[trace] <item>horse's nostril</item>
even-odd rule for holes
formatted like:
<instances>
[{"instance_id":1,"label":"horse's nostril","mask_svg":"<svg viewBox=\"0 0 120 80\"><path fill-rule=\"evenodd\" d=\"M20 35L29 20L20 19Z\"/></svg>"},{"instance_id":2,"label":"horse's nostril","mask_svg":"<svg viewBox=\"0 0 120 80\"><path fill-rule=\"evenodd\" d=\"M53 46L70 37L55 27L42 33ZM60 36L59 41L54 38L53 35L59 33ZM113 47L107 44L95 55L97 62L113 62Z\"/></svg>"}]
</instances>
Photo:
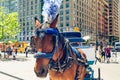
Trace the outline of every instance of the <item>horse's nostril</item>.
<instances>
[{"instance_id":1,"label":"horse's nostril","mask_svg":"<svg viewBox=\"0 0 120 80\"><path fill-rule=\"evenodd\" d=\"M45 73L45 69L44 68L40 70L40 74L44 74Z\"/></svg>"},{"instance_id":2,"label":"horse's nostril","mask_svg":"<svg viewBox=\"0 0 120 80\"><path fill-rule=\"evenodd\" d=\"M38 78L39 77L43 77L43 78L47 76L48 70L44 68L41 68L39 72L36 72L35 70L35 72Z\"/></svg>"}]
</instances>

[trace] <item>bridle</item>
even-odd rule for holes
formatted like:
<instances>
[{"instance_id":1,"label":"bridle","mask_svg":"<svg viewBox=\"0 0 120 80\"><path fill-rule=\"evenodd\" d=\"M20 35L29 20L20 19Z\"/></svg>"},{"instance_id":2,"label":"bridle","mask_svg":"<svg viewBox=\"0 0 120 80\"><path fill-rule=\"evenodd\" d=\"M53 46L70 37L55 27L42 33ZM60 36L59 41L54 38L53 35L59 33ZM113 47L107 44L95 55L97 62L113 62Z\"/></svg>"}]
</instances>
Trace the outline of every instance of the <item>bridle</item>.
<instances>
[{"instance_id":1,"label":"bridle","mask_svg":"<svg viewBox=\"0 0 120 80\"><path fill-rule=\"evenodd\" d=\"M43 39L45 35L53 35L55 39L55 44L53 50L50 52L44 53L46 52L39 52L35 53L34 58L46 58L51 59L56 52L57 49L59 45L58 46L59 42L59 32L57 28L49 28L41 29L40 27L36 29L35 32L35 36L37 36L42 39L42 37Z\"/></svg>"},{"instance_id":2,"label":"bridle","mask_svg":"<svg viewBox=\"0 0 120 80\"><path fill-rule=\"evenodd\" d=\"M50 52L44 53L46 52L39 52L35 53L34 58L46 58L50 59L49 64L48 62L49 68L50 70L59 71L59 72L63 72L70 67L71 67L71 64L75 63L79 65L86 66L86 62L85 64L86 60L85 62L84 59L82 59L81 55L79 55L77 56L78 55L72 53L76 53L79 54L77 50L72 48L70 44L69 45L69 41L64 38L59 32L57 28L44 28L46 29L37 28L35 31L35 35L42 39L42 37L43 39L45 35L52 35L56 37L54 37L55 39L55 43L52 51ZM63 39L62 42L62 44L61 44L63 48L62 47L63 51L63 55L62 58L59 59L55 61L52 59L54 54L55 54L59 47L60 47L61 39ZM72 55L76 55L77 57L76 58Z\"/></svg>"}]
</instances>

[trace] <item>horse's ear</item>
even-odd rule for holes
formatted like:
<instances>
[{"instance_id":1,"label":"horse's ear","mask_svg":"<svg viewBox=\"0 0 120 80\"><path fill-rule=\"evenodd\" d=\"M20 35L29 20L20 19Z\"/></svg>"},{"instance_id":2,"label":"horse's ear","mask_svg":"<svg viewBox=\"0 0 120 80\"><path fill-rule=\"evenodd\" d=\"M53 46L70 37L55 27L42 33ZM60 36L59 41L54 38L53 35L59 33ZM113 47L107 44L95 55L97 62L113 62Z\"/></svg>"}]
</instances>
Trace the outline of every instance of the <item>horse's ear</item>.
<instances>
[{"instance_id":1,"label":"horse's ear","mask_svg":"<svg viewBox=\"0 0 120 80\"><path fill-rule=\"evenodd\" d=\"M34 17L35 25L36 27L40 27L41 24L40 23L37 17Z\"/></svg>"},{"instance_id":2,"label":"horse's ear","mask_svg":"<svg viewBox=\"0 0 120 80\"><path fill-rule=\"evenodd\" d=\"M54 20L50 25L51 28L55 28L57 23L59 14L57 14L56 18Z\"/></svg>"}]
</instances>

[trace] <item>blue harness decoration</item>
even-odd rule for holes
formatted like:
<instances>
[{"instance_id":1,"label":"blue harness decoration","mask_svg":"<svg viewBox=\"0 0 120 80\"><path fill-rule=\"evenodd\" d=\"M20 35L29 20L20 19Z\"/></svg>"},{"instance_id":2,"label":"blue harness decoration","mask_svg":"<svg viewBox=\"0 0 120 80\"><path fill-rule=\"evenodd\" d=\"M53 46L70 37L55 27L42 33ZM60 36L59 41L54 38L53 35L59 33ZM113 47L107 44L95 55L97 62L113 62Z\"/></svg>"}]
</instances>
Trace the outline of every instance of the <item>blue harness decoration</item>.
<instances>
[{"instance_id":1,"label":"blue harness decoration","mask_svg":"<svg viewBox=\"0 0 120 80\"><path fill-rule=\"evenodd\" d=\"M57 48L59 44L59 39L58 35L59 37L59 32L57 28L47 28L44 30L42 30L38 28L37 30L36 28L35 34L41 38L43 38L45 34L49 34L48 35L52 34L56 36L56 42L55 46L52 51L52 52L45 53L43 52L39 52L35 53L34 58L47 58L51 59L56 51Z\"/></svg>"},{"instance_id":2,"label":"blue harness decoration","mask_svg":"<svg viewBox=\"0 0 120 80\"><path fill-rule=\"evenodd\" d=\"M50 28L46 28L45 30L39 31L37 32L36 30L36 35L40 36L41 32L45 31L44 32L44 34L54 34L56 37L56 42L54 47L52 51L52 52L45 53L43 52L39 52L35 53L34 57L37 58L46 58L50 59L49 65L49 69L56 71L64 72L67 68L68 69L73 62L79 65L85 66L86 65L85 62L82 57L78 51L79 50L75 50L77 49L70 46L72 45L70 45L68 40L67 40L60 34L59 33L57 29L55 28L56 29ZM63 53L64 53L62 58L60 60L56 61L55 62L52 58L54 54L55 54L57 49L58 49L60 42L60 38L64 39L61 41L63 42L62 45L63 49ZM73 56L73 52L76 56L77 58L76 60Z\"/></svg>"},{"instance_id":3,"label":"blue harness decoration","mask_svg":"<svg viewBox=\"0 0 120 80\"><path fill-rule=\"evenodd\" d=\"M79 65L79 66L81 65L87 67L88 65L87 63L82 57L76 48L74 48L70 45L68 40L63 37L62 34L60 34L57 28L53 29L54 28L47 28L44 30L37 29L35 32L35 34L41 38L42 38L43 38L46 33L46 35L50 35L50 34L55 36L56 39L54 48L53 48L52 52L45 53L43 52L39 52L35 53L34 57L37 58L46 58L50 59L48 66L49 66L49 69L55 71L60 72L62 73L70 67L71 67L72 63L73 65L74 63ZM55 61L52 59L54 54L55 54L59 46L59 45L63 45L62 46L63 51L63 55L62 58L59 59ZM78 72L79 72L77 69L76 74L75 80L77 80ZM60 44L60 43L62 40L62 43ZM77 57L72 56L74 55ZM42 37L41 36L42 33Z\"/></svg>"}]
</instances>

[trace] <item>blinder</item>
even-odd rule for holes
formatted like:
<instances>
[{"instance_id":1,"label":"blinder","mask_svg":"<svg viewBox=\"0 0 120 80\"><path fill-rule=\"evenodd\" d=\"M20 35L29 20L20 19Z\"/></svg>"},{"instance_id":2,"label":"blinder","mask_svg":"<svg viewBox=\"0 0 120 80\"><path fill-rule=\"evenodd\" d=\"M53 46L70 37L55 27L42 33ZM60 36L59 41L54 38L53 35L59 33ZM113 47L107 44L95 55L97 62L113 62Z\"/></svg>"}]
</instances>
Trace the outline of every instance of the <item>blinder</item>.
<instances>
[{"instance_id":1,"label":"blinder","mask_svg":"<svg viewBox=\"0 0 120 80\"><path fill-rule=\"evenodd\" d=\"M52 35L55 36L56 41L54 42L56 42L54 47L52 51L52 52L45 53L43 52L39 52L35 53L34 58L46 58L51 59L56 51L57 48L59 43L59 39L58 35L59 37L59 32L57 28L48 28L44 29L38 28L35 30L35 35L40 37L41 38L42 38L46 35L44 34L48 35ZM53 40L54 40L54 39L53 38Z\"/></svg>"}]
</instances>

